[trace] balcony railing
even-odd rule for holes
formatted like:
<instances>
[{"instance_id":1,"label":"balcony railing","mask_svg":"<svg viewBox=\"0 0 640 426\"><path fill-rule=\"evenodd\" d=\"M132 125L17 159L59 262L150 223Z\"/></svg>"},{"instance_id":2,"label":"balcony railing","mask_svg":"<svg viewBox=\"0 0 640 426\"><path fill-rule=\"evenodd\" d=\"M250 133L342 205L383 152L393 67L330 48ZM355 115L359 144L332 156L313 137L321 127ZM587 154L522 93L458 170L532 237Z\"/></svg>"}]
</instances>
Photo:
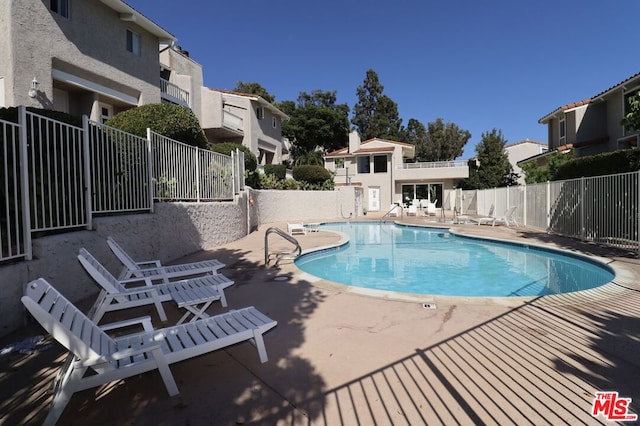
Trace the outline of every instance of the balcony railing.
<instances>
[{"instance_id":1,"label":"balcony railing","mask_svg":"<svg viewBox=\"0 0 640 426\"><path fill-rule=\"evenodd\" d=\"M189 106L189 92L180 88L180 87L166 80L161 78L160 83L161 93L169 100L184 106Z\"/></svg>"},{"instance_id":2,"label":"balcony railing","mask_svg":"<svg viewBox=\"0 0 640 426\"><path fill-rule=\"evenodd\" d=\"M233 114L223 109L223 127L239 132L243 132L244 128L243 123L243 118Z\"/></svg>"},{"instance_id":3,"label":"balcony railing","mask_svg":"<svg viewBox=\"0 0 640 426\"><path fill-rule=\"evenodd\" d=\"M404 163L400 165L397 165L396 169L412 169L435 168L443 168L462 167L466 167L469 163L465 160L460 161L448 161L430 162L408 163Z\"/></svg>"}]
</instances>

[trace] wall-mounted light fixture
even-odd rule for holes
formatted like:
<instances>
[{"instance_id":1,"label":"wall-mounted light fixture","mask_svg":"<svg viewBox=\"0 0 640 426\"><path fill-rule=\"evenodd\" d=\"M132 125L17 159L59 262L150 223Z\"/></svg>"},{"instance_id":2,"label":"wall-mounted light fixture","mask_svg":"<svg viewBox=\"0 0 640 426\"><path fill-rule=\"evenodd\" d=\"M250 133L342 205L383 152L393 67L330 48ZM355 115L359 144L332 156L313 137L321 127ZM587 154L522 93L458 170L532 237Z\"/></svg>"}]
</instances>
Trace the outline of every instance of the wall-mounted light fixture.
<instances>
[{"instance_id":1,"label":"wall-mounted light fixture","mask_svg":"<svg viewBox=\"0 0 640 426\"><path fill-rule=\"evenodd\" d=\"M35 77L34 78L32 81L28 94L29 97L34 98L36 97L38 91L39 83Z\"/></svg>"}]
</instances>

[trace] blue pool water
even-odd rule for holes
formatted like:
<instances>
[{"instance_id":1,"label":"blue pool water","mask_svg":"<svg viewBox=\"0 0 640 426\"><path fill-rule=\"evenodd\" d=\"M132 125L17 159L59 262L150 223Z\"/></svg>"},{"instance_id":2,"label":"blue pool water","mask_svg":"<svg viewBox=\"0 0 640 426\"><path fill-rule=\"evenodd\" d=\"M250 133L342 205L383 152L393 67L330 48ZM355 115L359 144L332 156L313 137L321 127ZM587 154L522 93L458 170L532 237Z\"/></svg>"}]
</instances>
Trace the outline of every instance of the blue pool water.
<instances>
[{"instance_id":1,"label":"blue pool water","mask_svg":"<svg viewBox=\"0 0 640 426\"><path fill-rule=\"evenodd\" d=\"M350 241L347 245L301 256L295 262L300 269L318 277L343 284L373 289L409 293L444 295L496 297L549 295L583 290L600 286L612 280L614 276L610 269L585 259L555 251L515 244L473 239L452 235L446 229L424 228L382 223L335 223L321 225L321 230L336 230L349 235Z\"/></svg>"}]
</instances>

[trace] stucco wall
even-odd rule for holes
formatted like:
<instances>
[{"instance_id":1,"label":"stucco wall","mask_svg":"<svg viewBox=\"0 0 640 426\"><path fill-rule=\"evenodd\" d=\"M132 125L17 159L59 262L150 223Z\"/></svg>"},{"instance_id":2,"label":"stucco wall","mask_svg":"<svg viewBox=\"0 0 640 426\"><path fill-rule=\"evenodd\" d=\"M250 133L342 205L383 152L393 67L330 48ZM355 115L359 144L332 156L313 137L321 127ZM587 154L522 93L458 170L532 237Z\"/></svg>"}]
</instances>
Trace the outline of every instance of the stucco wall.
<instances>
[{"instance_id":1,"label":"stucco wall","mask_svg":"<svg viewBox=\"0 0 640 426\"><path fill-rule=\"evenodd\" d=\"M106 245L106 236L112 236L136 259L144 260L157 259L168 262L204 249L212 249L218 246L244 237L247 233L247 198L243 195L234 202L214 203L157 203L153 213L94 218L93 229L38 238L33 241L33 260L0 266L0 305L2 313L0 317L0 335L5 335L23 325L25 318L20 300L23 284L40 277L47 279L73 302L98 293L98 288L80 265L76 257L80 247L86 248L116 276L122 267Z\"/></svg>"},{"instance_id":2,"label":"stucco wall","mask_svg":"<svg viewBox=\"0 0 640 426\"><path fill-rule=\"evenodd\" d=\"M292 221L310 221L326 219L344 219L355 216L355 202L354 187L340 187L333 191L313 191L261 190L253 191L260 224L275 222Z\"/></svg>"},{"instance_id":3,"label":"stucco wall","mask_svg":"<svg viewBox=\"0 0 640 426\"><path fill-rule=\"evenodd\" d=\"M26 318L20 301L24 284L40 277L47 279L72 302L97 294L98 288L79 263L76 256L80 248L85 247L116 276L122 267L106 244L106 236L112 236L136 259L143 260L158 259L166 263L204 249L214 249L219 246L242 238L262 224L281 221L304 221L337 219L355 217L355 187L349 187L328 191L259 191L248 189L232 202L206 203L156 203L154 213L137 214L94 218L93 229L67 233L38 238L33 241L33 260L0 266L0 337L22 327Z\"/></svg>"},{"instance_id":4,"label":"stucco wall","mask_svg":"<svg viewBox=\"0 0 640 426\"><path fill-rule=\"evenodd\" d=\"M81 78L139 97L140 104L160 102L158 44L158 39L133 23L120 20L117 13L97 0L73 2L69 20L47 10L49 4L40 0L25 0L11 10L12 29L9 51L14 52L12 65L16 81L9 92L8 104L47 107L52 107L53 92L52 66ZM141 35L141 56L135 56L126 50L126 31L127 27ZM39 94L34 100L27 96L31 81L35 76L39 82Z\"/></svg>"}]
</instances>

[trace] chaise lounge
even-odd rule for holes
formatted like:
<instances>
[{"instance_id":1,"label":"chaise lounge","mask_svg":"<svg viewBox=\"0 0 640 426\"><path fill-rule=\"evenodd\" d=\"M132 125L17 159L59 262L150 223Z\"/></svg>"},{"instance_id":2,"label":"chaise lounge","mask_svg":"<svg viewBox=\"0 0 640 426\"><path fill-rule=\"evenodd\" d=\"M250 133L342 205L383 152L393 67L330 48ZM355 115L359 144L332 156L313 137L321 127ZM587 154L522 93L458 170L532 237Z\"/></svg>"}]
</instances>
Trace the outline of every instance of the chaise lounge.
<instances>
[{"instance_id":1,"label":"chaise lounge","mask_svg":"<svg viewBox=\"0 0 640 426\"><path fill-rule=\"evenodd\" d=\"M163 266L159 260L142 261L138 262L133 259L110 235L107 239L107 243L111 250L124 266L119 278L126 279L133 277L148 277L160 279L164 282L168 282L173 278L182 278L199 275L208 274L215 274L226 265L217 260L210 260L167 266Z\"/></svg>"},{"instance_id":2,"label":"chaise lounge","mask_svg":"<svg viewBox=\"0 0 640 426\"><path fill-rule=\"evenodd\" d=\"M94 306L95 310L92 317L94 322L98 323L107 312L154 304L161 321L166 321L167 317L161 302L174 300L179 307L187 309L187 313L181 318L180 322L184 321L191 315L198 317L206 316L204 312L213 301L220 300L222 306L227 306L224 289L235 283L222 274L210 275L184 280L158 284L153 284L151 278L131 278L124 280L118 280L90 253L86 249L81 248L78 255L78 260L89 274L100 287L101 291Z\"/></svg>"},{"instance_id":3,"label":"chaise lounge","mask_svg":"<svg viewBox=\"0 0 640 426\"><path fill-rule=\"evenodd\" d=\"M157 369L161 375L169 396L177 395L179 391L168 365L249 340L255 344L261 363L268 360L263 338L263 334L277 325L276 321L270 319L253 307L233 311L188 324L153 330L149 316L99 327L64 297L44 279L40 278L27 284L24 295L21 299L25 307L49 334L70 351L70 356L55 380L51 407L44 425L54 425L62 413L73 393ZM108 335L105 331L140 325L144 328L144 332L115 337ZM86 375L89 370L94 374Z\"/></svg>"}]
</instances>

